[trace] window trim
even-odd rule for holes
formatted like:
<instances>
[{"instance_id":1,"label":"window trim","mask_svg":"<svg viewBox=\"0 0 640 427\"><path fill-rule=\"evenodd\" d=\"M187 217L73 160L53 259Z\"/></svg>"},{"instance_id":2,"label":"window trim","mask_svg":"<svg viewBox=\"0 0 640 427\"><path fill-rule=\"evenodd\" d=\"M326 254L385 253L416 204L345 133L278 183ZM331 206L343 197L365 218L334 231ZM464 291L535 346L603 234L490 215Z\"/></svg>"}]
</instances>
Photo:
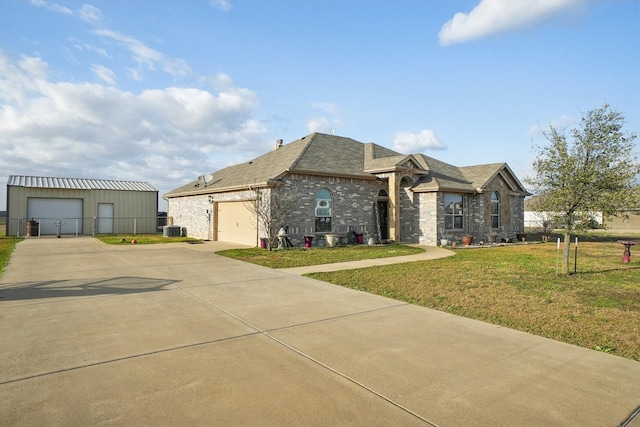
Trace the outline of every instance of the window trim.
<instances>
[{"instance_id":1,"label":"window trim","mask_svg":"<svg viewBox=\"0 0 640 427\"><path fill-rule=\"evenodd\" d=\"M444 229L450 231L464 231L464 195L452 193L443 193L444 217ZM459 198L459 205L457 205L455 199L447 203L447 198ZM453 204L453 212L448 212L448 205Z\"/></svg>"},{"instance_id":2,"label":"window trim","mask_svg":"<svg viewBox=\"0 0 640 427\"><path fill-rule=\"evenodd\" d=\"M333 202L333 193L328 189L323 187L316 190L314 197L314 232L319 233L328 233L332 232Z\"/></svg>"},{"instance_id":3,"label":"window trim","mask_svg":"<svg viewBox=\"0 0 640 427\"><path fill-rule=\"evenodd\" d=\"M501 211L502 205L501 196L499 192L495 191L491 193L490 200L490 228L497 229L501 227ZM497 224L497 226L494 226L494 219Z\"/></svg>"}]
</instances>

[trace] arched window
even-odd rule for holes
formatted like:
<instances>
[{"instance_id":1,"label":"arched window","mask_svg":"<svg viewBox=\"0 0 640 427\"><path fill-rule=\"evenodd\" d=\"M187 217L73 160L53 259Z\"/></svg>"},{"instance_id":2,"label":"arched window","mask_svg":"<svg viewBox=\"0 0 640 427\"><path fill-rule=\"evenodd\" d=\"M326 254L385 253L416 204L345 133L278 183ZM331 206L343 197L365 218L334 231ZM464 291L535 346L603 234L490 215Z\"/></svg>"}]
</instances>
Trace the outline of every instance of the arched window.
<instances>
[{"instance_id":1,"label":"arched window","mask_svg":"<svg viewBox=\"0 0 640 427\"><path fill-rule=\"evenodd\" d=\"M500 215L501 209L501 203L500 194L497 192L493 192L491 195L491 228L499 228L501 224L501 219Z\"/></svg>"},{"instance_id":2,"label":"arched window","mask_svg":"<svg viewBox=\"0 0 640 427\"><path fill-rule=\"evenodd\" d=\"M332 232L332 193L327 189L318 189L315 195L315 232Z\"/></svg>"}]
</instances>

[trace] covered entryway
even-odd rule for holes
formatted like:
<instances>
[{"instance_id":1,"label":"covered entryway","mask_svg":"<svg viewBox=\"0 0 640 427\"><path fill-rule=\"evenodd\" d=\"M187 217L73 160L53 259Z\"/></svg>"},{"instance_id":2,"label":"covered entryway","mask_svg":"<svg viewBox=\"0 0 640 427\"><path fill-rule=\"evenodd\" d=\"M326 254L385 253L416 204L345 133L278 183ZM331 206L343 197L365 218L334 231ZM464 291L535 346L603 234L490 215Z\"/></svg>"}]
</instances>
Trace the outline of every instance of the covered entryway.
<instances>
[{"instance_id":1,"label":"covered entryway","mask_svg":"<svg viewBox=\"0 0 640 427\"><path fill-rule=\"evenodd\" d=\"M217 205L217 240L222 241L253 246L257 246L257 221L254 213L249 210L246 205L247 202L219 202Z\"/></svg>"},{"instance_id":2,"label":"covered entryway","mask_svg":"<svg viewBox=\"0 0 640 427\"><path fill-rule=\"evenodd\" d=\"M82 234L83 219L83 199L43 198L34 198L30 197L27 202L27 215L29 219L33 218L40 223L40 234L45 235L68 234Z\"/></svg>"}]
</instances>

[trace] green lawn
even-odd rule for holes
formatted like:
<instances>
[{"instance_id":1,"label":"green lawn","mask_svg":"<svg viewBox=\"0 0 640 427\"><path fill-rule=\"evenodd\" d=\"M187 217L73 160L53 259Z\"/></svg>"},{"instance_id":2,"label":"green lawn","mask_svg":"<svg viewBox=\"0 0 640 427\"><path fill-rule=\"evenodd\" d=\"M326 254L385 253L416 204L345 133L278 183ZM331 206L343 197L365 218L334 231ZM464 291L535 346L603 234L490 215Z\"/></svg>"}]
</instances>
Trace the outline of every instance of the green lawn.
<instances>
[{"instance_id":1,"label":"green lawn","mask_svg":"<svg viewBox=\"0 0 640 427\"><path fill-rule=\"evenodd\" d=\"M1 275L9 261L9 259L14 248L17 243L22 240L22 238L6 237L3 232L0 236L0 275Z\"/></svg>"},{"instance_id":2,"label":"green lawn","mask_svg":"<svg viewBox=\"0 0 640 427\"><path fill-rule=\"evenodd\" d=\"M425 251L421 248L402 245L384 245L374 246L355 245L351 246L343 246L305 249L301 248L274 250L270 251L258 248L248 249L235 249L220 251L217 254L273 268L285 268L343 262L367 259L371 259L409 255Z\"/></svg>"},{"instance_id":3,"label":"green lawn","mask_svg":"<svg viewBox=\"0 0 640 427\"><path fill-rule=\"evenodd\" d=\"M577 275L556 276L556 244L519 245L490 248L457 250L455 256L436 260L324 273L313 273L308 276L331 283L511 328L640 361L640 250L632 251L632 263L626 264L621 263L623 246L614 242L584 242L579 244Z\"/></svg>"}]
</instances>

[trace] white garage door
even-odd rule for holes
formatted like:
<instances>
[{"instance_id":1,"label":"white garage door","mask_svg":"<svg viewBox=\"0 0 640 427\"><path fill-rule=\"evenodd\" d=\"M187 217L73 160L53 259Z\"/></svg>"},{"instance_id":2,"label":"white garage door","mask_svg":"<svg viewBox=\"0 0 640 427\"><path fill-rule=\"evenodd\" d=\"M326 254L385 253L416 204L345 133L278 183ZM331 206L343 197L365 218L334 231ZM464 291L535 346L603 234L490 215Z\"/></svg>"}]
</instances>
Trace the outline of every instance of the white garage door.
<instances>
[{"instance_id":1,"label":"white garage door","mask_svg":"<svg viewBox=\"0 0 640 427\"><path fill-rule=\"evenodd\" d=\"M244 202L222 202L217 204L218 226L217 240L253 246L257 246L257 232L255 215L247 209Z\"/></svg>"},{"instance_id":2,"label":"white garage door","mask_svg":"<svg viewBox=\"0 0 640 427\"><path fill-rule=\"evenodd\" d=\"M58 229L60 229L60 234L82 234L82 223L83 199L32 198L29 198L27 204L27 213L29 219L33 218L40 223L40 234L45 235L54 235L58 233Z\"/></svg>"}]
</instances>

